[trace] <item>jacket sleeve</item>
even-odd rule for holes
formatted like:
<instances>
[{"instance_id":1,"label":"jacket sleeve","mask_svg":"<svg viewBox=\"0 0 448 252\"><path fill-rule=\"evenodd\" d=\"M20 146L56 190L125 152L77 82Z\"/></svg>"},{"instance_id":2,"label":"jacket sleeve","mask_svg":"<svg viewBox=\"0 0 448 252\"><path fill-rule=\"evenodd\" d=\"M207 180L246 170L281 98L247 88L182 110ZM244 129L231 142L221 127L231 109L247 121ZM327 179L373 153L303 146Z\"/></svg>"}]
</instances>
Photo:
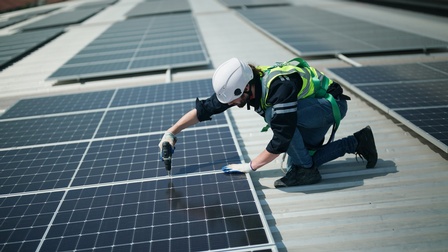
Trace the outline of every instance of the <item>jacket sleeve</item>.
<instances>
[{"instance_id":1,"label":"jacket sleeve","mask_svg":"<svg viewBox=\"0 0 448 252\"><path fill-rule=\"evenodd\" d=\"M212 96L204 100L199 100L197 97L196 102L197 116L199 121L201 122L207 120L211 120L212 115L221 113L231 107L230 105L221 103L217 98L215 93Z\"/></svg>"},{"instance_id":2,"label":"jacket sleeve","mask_svg":"<svg viewBox=\"0 0 448 252\"><path fill-rule=\"evenodd\" d=\"M279 154L287 151L296 128L297 122L297 97L302 85L302 81L298 74L296 75L290 75L286 78L281 76L272 81L267 100L267 103L272 106L272 116L270 125L273 132L273 136L266 148L267 151L274 154Z\"/></svg>"}]
</instances>

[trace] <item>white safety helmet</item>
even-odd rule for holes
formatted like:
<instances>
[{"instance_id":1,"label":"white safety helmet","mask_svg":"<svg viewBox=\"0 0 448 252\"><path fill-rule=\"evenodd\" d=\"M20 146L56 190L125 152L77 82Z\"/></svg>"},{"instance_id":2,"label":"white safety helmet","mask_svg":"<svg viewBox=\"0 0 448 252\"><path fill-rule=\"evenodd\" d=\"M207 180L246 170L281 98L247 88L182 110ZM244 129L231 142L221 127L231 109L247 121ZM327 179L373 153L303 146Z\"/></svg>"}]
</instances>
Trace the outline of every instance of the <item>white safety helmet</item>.
<instances>
[{"instance_id":1,"label":"white safety helmet","mask_svg":"<svg viewBox=\"0 0 448 252\"><path fill-rule=\"evenodd\" d=\"M240 97L244 92L244 90L249 81L253 79L253 74L252 70L248 64L236 58L231 58L231 59L221 64L216 70L213 76L212 82L213 84L213 88L219 101L226 104Z\"/></svg>"}]
</instances>

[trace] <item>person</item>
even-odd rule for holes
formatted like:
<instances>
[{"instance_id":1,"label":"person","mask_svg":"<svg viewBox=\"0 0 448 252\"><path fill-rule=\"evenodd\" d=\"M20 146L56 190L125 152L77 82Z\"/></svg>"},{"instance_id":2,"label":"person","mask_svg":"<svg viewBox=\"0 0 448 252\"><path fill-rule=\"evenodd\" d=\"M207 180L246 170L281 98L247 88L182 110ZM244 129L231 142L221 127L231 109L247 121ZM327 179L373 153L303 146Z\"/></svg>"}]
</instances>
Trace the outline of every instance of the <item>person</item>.
<instances>
[{"instance_id":1,"label":"person","mask_svg":"<svg viewBox=\"0 0 448 252\"><path fill-rule=\"evenodd\" d=\"M325 163L349 153L356 154L367 161L366 168L373 168L377 161L377 152L372 131L368 126L350 136L324 144L324 138L329 129L336 124L338 120L345 117L347 110L347 101L349 97L344 95L340 85L326 77L323 73L310 66L303 59L302 66L286 62L269 67L249 64L237 58L231 58L219 66L215 71L212 78L212 83L215 93L208 98L203 100L196 99L195 108L185 114L165 132L159 144L160 149L163 142L168 141L173 147L178 139L174 136L186 128L203 121L210 120L212 115L220 113L234 106L253 108L267 123L272 130L273 135L266 147L260 154L247 163L226 165L221 169L227 173L237 172L246 173L255 171L277 158L282 153L288 153L288 170L283 177L275 181L274 186L278 188L283 187L306 185L317 183L322 179L318 167ZM322 82L328 85L326 92L332 91L332 100L322 97L318 97L314 94L317 89L316 83Z\"/></svg>"}]
</instances>

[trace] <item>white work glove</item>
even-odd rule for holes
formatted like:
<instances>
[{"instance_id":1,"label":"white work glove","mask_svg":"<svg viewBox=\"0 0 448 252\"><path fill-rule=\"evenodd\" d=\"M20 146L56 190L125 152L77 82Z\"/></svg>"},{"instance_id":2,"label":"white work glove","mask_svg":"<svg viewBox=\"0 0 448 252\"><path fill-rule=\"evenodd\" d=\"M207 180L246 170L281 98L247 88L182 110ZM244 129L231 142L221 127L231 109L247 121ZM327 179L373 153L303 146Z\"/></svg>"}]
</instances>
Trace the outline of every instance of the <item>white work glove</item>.
<instances>
[{"instance_id":1,"label":"white work glove","mask_svg":"<svg viewBox=\"0 0 448 252\"><path fill-rule=\"evenodd\" d=\"M251 165L251 161L250 163L238 164L230 164L223 167L222 166L222 171L225 173L247 173L255 171L252 167Z\"/></svg>"},{"instance_id":2,"label":"white work glove","mask_svg":"<svg viewBox=\"0 0 448 252\"><path fill-rule=\"evenodd\" d=\"M166 131L158 145L161 152L162 150L162 146L163 142L169 142L173 149L177 141L177 139L174 134L168 131Z\"/></svg>"}]
</instances>

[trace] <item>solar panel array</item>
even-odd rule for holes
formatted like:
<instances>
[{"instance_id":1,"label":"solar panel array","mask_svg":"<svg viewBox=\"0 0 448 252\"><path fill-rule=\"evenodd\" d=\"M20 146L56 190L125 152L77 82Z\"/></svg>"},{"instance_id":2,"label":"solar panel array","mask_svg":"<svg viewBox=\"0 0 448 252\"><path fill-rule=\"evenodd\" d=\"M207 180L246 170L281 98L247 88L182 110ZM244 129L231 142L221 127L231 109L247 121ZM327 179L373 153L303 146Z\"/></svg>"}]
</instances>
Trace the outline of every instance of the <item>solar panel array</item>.
<instances>
[{"instance_id":1,"label":"solar panel array","mask_svg":"<svg viewBox=\"0 0 448 252\"><path fill-rule=\"evenodd\" d=\"M36 31L27 32L23 32L4 36L0 36L0 69L2 69L26 55L35 50L39 47L63 33L63 29L55 28L53 29L48 29Z\"/></svg>"},{"instance_id":2,"label":"solar panel array","mask_svg":"<svg viewBox=\"0 0 448 252\"><path fill-rule=\"evenodd\" d=\"M152 1L142 2L138 4L125 15L128 17L134 17L158 14L180 13L183 12L191 12L191 8L187 0L161 0L159 1Z\"/></svg>"},{"instance_id":3,"label":"solar panel array","mask_svg":"<svg viewBox=\"0 0 448 252\"><path fill-rule=\"evenodd\" d=\"M66 26L71 24L75 24L80 23L94 15L106 7L104 6L95 6L91 8L83 8L75 9L71 11L66 11L47 16L46 18L40 20L25 26L21 27L22 30L32 30L57 27Z\"/></svg>"},{"instance_id":4,"label":"solar panel array","mask_svg":"<svg viewBox=\"0 0 448 252\"><path fill-rule=\"evenodd\" d=\"M0 229L0 251L124 250L129 251L197 251L212 250L277 251L249 177L242 174L227 175L221 172L221 167L228 163L238 163L241 159L229 122L225 114L216 115L213 119L185 130L179 136L172 162L172 177L168 177L164 165L160 160L158 145L164 131L183 114L195 106L195 97L206 97L213 92L210 79L78 94L21 100L0 118Z\"/></svg>"},{"instance_id":5,"label":"solar panel array","mask_svg":"<svg viewBox=\"0 0 448 252\"><path fill-rule=\"evenodd\" d=\"M28 11L25 13L11 17L6 19L0 20L0 28L4 28L11 25L18 23L38 15L45 14L58 9L59 8L48 8L44 9L40 9L36 10Z\"/></svg>"},{"instance_id":6,"label":"solar panel array","mask_svg":"<svg viewBox=\"0 0 448 252\"><path fill-rule=\"evenodd\" d=\"M386 52L410 50L437 49L446 49L448 46L448 42L434 39L390 28L315 8L306 6L290 6L284 7L251 8L239 10L239 13L263 31L298 54L304 56L310 56L331 55L338 54Z\"/></svg>"},{"instance_id":7,"label":"solar panel array","mask_svg":"<svg viewBox=\"0 0 448 252\"><path fill-rule=\"evenodd\" d=\"M366 98L374 103L384 111L390 114L446 152L448 152L448 103L447 99L448 95L448 61L441 62L419 63L394 65L369 66L353 68L336 68L328 69L332 72L342 81L356 90Z\"/></svg>"},{"instance_id":8,"label":"solar panel array","mask_svg":"<svg viewBox=\"0 0 448 252\"><path fill-rule=\"evenodd\" d=\"M154 71L185 67L204 66L209 65L209 60L202 42L194 20L191 14L171 14L141 18L136 18L115 23L109 28L51 75L48 79L62 81L127 74L149 71Z\"/></svg>"}]
</instances>

